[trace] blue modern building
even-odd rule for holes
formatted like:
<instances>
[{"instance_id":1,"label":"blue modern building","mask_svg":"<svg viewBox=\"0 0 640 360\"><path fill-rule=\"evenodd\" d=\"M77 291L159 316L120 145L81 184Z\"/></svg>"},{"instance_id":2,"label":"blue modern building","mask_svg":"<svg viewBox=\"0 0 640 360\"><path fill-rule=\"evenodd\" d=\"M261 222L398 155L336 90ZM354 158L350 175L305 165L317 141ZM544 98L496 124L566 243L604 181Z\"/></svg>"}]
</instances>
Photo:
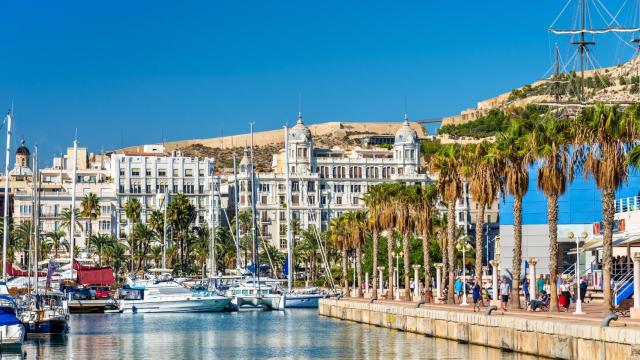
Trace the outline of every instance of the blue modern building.
<instances>
[{"instance_id":1,"label":"blue modern building","mask_svg":"<svg viewBox=\"0 0 640 360\"><path fill-rule=\"evenodd\" d=\"M568 255L569 250L575 249L575 240L569 240L567 236L570 231L577 235L585 231L588 235L587 241L593 238L593 223L602 221L601 206L601 194L592 178L585 178L581 175L577 175L573 182L567 186L565 194L559 198L558 230L559 252L559 264L560 270L566 269L575 262L575 255ZM547 220L547 200L544 194L537 186L537 167L533 166L529 171L530 177L529 190L523 199L522 220L522 249L523 267L525 260L534 257L538 259L537 273L549 273L549 234ZM501 273L506 273L506 269L511 269L513 256L514 242L513 219L513 197L507 196L504 200L500 200L500 231L499 252L496 248L496 257L500 258ZM621 187L616 193L616 199L638 196L640 188L640 172L634 169L630 169L628 182Z\"/></svg>"}]
</instances>

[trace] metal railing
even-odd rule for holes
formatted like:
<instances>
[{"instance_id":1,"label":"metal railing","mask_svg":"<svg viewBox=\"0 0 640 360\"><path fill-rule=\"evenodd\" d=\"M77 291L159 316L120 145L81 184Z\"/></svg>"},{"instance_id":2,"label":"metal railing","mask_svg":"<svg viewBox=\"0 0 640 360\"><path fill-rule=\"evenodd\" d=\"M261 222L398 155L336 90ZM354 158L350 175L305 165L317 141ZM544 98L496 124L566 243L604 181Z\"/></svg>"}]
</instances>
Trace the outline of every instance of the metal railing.
<instances>
[{"instance_id":1,"label":"metal railing","mask_svg":"<svg viewBox=\"0 0 640 360\"><path fill-rule=\"evenodd\" d=\"M640 210L640 196L633 196L635 197L630 197L618 199L615 200L615 212L618 213Z\"/></svg>"}]
</instances>

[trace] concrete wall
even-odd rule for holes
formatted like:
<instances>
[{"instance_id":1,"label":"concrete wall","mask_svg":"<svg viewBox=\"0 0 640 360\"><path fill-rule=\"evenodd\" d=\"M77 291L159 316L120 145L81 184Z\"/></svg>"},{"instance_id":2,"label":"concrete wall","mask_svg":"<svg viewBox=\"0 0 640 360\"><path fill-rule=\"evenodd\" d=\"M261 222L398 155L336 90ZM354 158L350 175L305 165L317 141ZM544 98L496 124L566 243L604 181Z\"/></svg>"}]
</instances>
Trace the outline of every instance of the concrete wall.
<instances>
[{"instance_id":1,"label":"concrete wall","mask_svg":"<svg viewBox=\"0 0 640 360\"><path fill-rule=\"evenodd\" d=\"M389 304L372 304L345 300L321 299L319 309L320 315L398 330L411 332L468 343L538 356L566 359L640 359L640 328L620 327L603 328L588 322L570 322L561 320L539 319L530 319L498 315L486 316L482 313L460 312L452 312L427 307L419 309Z\"/></svg>"}]
</instances>

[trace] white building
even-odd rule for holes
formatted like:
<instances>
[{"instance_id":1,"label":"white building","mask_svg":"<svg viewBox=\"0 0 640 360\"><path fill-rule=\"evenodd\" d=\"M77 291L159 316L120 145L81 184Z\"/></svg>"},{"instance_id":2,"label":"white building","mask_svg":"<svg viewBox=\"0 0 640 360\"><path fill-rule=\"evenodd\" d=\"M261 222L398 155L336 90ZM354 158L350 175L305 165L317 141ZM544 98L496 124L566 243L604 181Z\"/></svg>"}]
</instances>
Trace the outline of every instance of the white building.
<instances>
[{"instance_id":1,"label":"white building","mask_svg":"<svg viewBox=\"0 0 640 360\"><path fill-rule=\"evenodd\" d=\"M382 148L366 149L358 147L348 150L335 147L331 149L314 148L311 133L299 115L296 125L288 130L289 173L291 190L291 202L292 218L297 220L303 229L313 224L321 231L327 230L330 218L348 211L364 208L363 196L369 186L384 182L395 181L409 183L423 183L431 181L426 174L419 172L420 160L420 142L415 131L411 128L406 115L403 125L396 133L392 151ZM286 247L286 212L284 207L286 190L285 173L285 148L273 157L272 167L273 171L268 173L256 173L256 201L258 232L273 245L283 251ZM246 149L238 172L239 192L239 206L241 210L248 210L251 206L251 187L250 183L251 161ZM229 181L230 187L234 180L231 175Z\"/></svg>"}]
</instances>

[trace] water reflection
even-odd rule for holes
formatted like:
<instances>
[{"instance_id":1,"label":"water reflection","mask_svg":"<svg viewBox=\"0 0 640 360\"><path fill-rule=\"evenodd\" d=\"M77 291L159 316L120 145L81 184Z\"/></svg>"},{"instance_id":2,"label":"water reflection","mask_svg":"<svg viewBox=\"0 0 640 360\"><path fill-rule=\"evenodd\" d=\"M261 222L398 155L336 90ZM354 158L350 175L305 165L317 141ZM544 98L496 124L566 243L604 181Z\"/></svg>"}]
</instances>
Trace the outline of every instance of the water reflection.
<instances>
[{"instance_id":1,"label":"water reflection","mask_svg":"<svg viewBox=\"0 0 640 360\"><path fill-rule=\"evenodd\" d=\"M276 358L331 358L366 359L376 358L395 359L417 358L426 359L532 359L532 357L502 352L496 349L468 345L455 342L321 317L313 310L297 310L284 312L269 312L251 311L236 313L189 314L91 314L73 315L70 321L71 333L65 338L28 340L23 347L28 359L81 359L92 358L113 359L128 358L183 359L199 358L244 359L263 357ZM20 354L13 354L10 358L2 354L1 359L20 358Z\"/></svg>"}]
</instances>

